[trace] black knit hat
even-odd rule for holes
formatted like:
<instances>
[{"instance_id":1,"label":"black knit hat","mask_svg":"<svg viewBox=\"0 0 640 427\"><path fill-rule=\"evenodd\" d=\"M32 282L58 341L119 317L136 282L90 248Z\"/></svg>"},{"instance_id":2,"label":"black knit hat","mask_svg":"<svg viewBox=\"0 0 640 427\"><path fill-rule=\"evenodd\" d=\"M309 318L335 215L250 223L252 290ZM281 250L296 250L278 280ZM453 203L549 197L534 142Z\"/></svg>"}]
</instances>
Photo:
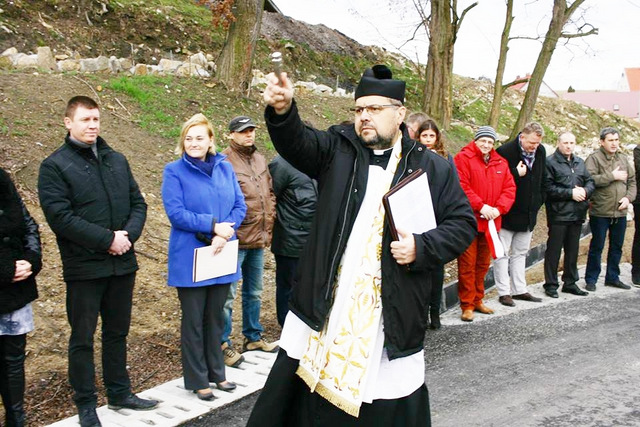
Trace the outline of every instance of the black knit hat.
<instances>
[{"instance_id":1,"label":"black knit hat","mask_svg":"<svg viewBox=\"0 0 640 427\"><path fill-rule=\"evenodd\" d=\"M382 96L397 100L404 103L405 89L405 81L393 80L391 71L386 65L376 65L365 70L357 87L355 93L355 99L365 96L375 95Z\"/></svg>"},{"instance_id":2,"label":"black knit hat","mask_svg":"<svg viewBox=\"0 0 640 427\"><path fill-rule=\"evenodd\" d=\"M474 138L474 140L478 140L480 138L485 137L489 137L493 139L495 142L497 139L497 134L495 130L490 126L481 126L476 132Z\"/></svg>"}]
</instances>

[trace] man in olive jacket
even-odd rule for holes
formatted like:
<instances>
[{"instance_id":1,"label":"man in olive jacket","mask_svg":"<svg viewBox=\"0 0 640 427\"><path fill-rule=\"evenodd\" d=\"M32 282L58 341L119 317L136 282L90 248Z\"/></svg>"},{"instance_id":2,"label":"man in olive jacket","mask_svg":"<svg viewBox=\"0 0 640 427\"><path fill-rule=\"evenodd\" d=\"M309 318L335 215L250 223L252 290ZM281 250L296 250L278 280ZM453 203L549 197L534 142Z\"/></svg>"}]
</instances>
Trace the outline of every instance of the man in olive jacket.
<instances>
[{"instance_id":1,"label":"man in olive jacket","mask_svg":"<svg viewBox=\"0 0 640 427\"><path fill-rule=\"evenodd\" d=\"M636 199L636 190L635 170L625 154L619 151L620 145L619 133L617 129L608 126L600 132L600 148L589 156L585 162L587 168L595 183L596 189L591 199L590 222L592 237L589 248L585 274L586 290L595 291L597 281L601 271L601 257L608 230L609 234L609 244L605 280L604 285L624 289L630 289L629 285L624 283L619 280L620 271L619 267L626 228L626 218L628 205Z\"/></svg>"},{"instance_id":2,"label":"man in olive jacket","mask_svg":"<svg viewBox=\"0 0 640 427\"><path fill-rule=\"evenodd\" d=\"M278 78L270 73L264 96L267 107L264 115L271 138L278 152L297 169L318 181L319 194L316 212L307 243L300 258L296 280L280 342L281 350L247 426L313 425L322 420L321 425L430 426L429 398L424 379L424 335L428 322L428 307L431 288L430 271L459 256L475 237L476 223L473 213L450 163L411 139L403 122L406 111L404 104L405 82L393 79L387 66L377 65L365 71L355 93L354 124L332 126L325 132L304 125L299 116L291 82L284 73ZM398 238L394 239L382 202L383 195L403 178L420 169L426 173L428 184L411 194L412 200L433 204L434 228L419 227L427 231L411 233L398 224Z\"/></svg>"},{"instance_id":3,"label":"man in olive jacket","mask_svg":"<svg viewBox=\"0 0 640 427\"><path fill-rule=\"evenodd\" d=\"M64 144L42 162L38 182L39 197L46 219L56 236L62 260L67 293L67 314L71 329L69 344L69 380L74 392L73 400L77 407L81 426L100 426L96 412L95 371L93 349L93 340L99 314L102 321L102 351L103 377L110 409L126 408L137 410L151 409L157 405L158 401L142 399L132 394L126 359L126 340L130 325L133 289L138 265L132 244L140 237L145 222L147 207L125 157L111 148L100 136L100 109L93 99L83 96L77 96L68 101L64 121L68 132Z\"/></svg>"}]
</instances>

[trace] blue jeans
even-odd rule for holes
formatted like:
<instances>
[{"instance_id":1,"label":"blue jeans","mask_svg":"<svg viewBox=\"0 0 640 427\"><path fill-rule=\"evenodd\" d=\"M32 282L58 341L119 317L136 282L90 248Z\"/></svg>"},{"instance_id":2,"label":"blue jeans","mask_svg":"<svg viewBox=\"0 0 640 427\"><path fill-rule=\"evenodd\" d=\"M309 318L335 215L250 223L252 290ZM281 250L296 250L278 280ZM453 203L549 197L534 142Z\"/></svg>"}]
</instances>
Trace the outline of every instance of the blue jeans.
<instances>
[{"instance_id":1,"label":"blue jeans","mask_svg":"<svg viewBox=\"0 0 640 427\"><path fill-rule=\"evenodd\" d=\"M617 218L598 217L590 216L590 225L592 236L589 248L587 263L585 274L585 282L588 284L595 284L601 272L601 257L605 242L607 231L609 232L609 248L607 256L607 262L605 279L605 283L618 282L620 273L619 264L621 258L626 228L626 217Z\"/></svg>"},{"instance_id":2,"label":"blue jeans","mask_svg":"<svg viewBox=\"0 0 640 427\"><path fill-rule=\"evenodd\" d=\"M238 255L238 262L242 271L243 282L242 287L242 318L243 328L242 332L249 342L259 341L264 330L259 321L261 304L261 296L263 288L263 248L258 249L240 249ZM238 282L233 282L230 287L224 307L225 323L222 339L222 343L227 343L231 346L230 336L232 328L232 310L233 304L237 291Z\"/></svg>"}]
</instances>

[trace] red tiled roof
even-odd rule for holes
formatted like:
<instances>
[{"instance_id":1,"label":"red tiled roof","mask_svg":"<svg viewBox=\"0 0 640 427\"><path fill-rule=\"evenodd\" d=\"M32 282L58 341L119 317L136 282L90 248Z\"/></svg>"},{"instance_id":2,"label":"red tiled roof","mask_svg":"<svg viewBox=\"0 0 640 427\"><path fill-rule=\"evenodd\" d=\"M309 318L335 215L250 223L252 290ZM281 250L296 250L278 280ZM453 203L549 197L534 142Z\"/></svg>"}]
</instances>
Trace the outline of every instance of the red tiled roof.
<instances>
[{"instance_id":1,"label":"red tiled roof","mask_svg":"<svg viewBox=\"0 0 640 427\"><path fill-rule=\"evenodd\" d=\"M640 91L640 68L625 68L625 73L627 77L630 92L631 91Z\"/></svg>"}]
</instances>

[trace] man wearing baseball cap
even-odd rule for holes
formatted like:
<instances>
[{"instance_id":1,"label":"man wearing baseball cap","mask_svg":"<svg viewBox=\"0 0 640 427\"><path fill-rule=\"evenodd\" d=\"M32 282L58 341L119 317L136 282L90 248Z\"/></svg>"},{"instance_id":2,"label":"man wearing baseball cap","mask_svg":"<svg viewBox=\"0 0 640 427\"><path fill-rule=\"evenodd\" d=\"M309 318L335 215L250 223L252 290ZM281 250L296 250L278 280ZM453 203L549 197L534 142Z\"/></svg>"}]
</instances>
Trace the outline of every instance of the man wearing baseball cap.
<instances>
[{"instance_id":1,"label":"man wearing baseball cap","mask_svg":"<svg viewBox=\"0 0 640 427\"><path fill-rule=\"evenodd\" d=\"M229 124L229 147L222 151L232 165L244 195L247 208L245 219L237 231L239 246L238 262L242 270L243 282L242 289L243 351L254 350L269 352L278 352L278 346L262 339L263 326L259 322L263 284L263 251L270 243L275 214L275 198L272 188L272 181L265 157L257 151L255 144L256 125L252 119L246 116L239 116L232 119ZM237 281L231 285L224 309L225 319L222 347L226 366L237 367L245 359L233 349L229 336L232 328L232 308L237 289Z\"/></svg>"},{"instance_id":2,"label":"man wearing baseball cap","mask_svg":"<svg viewBox=\"0 0 640 427\"><path fill-rule=\"evenodd\" d=\"M249 420L248 426L316 425L351 426L430 426L429 398L424 379L424 336L428 321L428 306L431 287L430 271L455 258L471 243L475 234L475 219L450 163L409 137L404 121L406 110L404 106L405 82L393 79L391 70L382 64L365 70L355 92L354 123L333 126L324 132L302 124L293 95L293 86L284 72L278 78L270 73L264 94L266 123L274 145L284 159L319 183L318 204L306 245L302 252L280 341L281 350ZM412 233L398 225L398 239L394 240L381 198L402 179L420 169L426 173L430 185L410 196L426 203L431 198L436 227L427 231Z\"/></svg>"}]
</instances>

